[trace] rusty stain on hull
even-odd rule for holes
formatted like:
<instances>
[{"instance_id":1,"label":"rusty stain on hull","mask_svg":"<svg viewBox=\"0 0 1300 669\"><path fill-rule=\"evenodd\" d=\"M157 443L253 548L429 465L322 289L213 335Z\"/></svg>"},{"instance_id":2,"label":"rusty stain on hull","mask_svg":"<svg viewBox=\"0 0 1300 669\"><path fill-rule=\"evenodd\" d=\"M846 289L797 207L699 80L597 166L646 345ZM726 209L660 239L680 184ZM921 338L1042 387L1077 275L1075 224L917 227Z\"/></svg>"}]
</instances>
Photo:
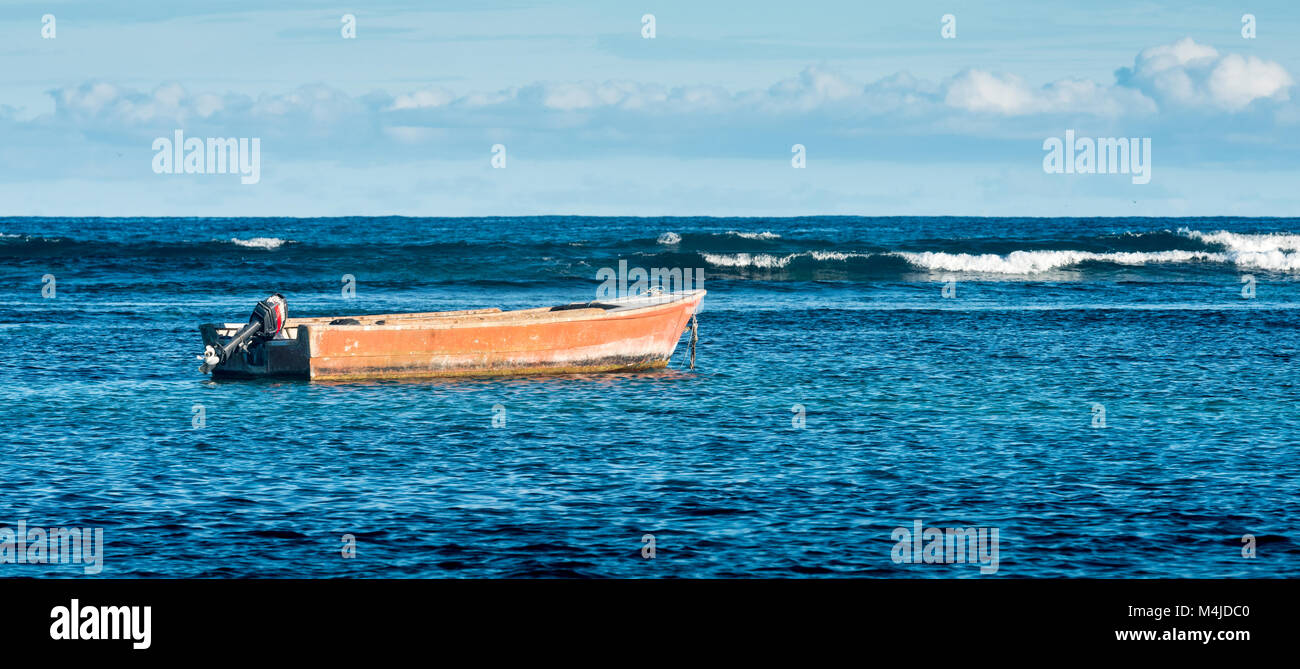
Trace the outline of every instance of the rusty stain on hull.
<instances>
[{"instance_id":1,"label":"rusty stain on hull","mask_svg":"<svg viewBox=\"0 0 1300 669\"><path fill-rule=\"evenodd\" d=\"M287 320L282 338L262 343L214 368L213 377L236 378L283 377L328 380L583 373L645 370L665 367L706 291L694 290L655 296L603 301L597 306L577 305L506 312L490 309L412 314L386 314L353 317L360 325L329 325L330 317ZM211 343L241 324L201 326L205 343Z\"/></svg>"}]
</instances>

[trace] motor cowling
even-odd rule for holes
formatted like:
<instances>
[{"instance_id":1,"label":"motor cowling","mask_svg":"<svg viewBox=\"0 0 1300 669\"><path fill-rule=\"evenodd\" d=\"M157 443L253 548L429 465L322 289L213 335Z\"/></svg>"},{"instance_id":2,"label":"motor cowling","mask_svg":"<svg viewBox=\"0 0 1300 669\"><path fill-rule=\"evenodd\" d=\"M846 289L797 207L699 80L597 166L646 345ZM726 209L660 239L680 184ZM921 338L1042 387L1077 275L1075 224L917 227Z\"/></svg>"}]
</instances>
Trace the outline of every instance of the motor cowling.
<instances>
[{"instance_id":1,"label":"motor cowling","mask_svg":"<svg viewBox=\"0 0 1300 669\"><path fill-rule=\"evenodd\" d=\"M249 324L260 323L260 329L254 334L254 338L258 340L272 339L281 332L287 319L287 301L281 294L276 293L266 299L258 302L249 320Z\"/></svg>"}]
</instances>

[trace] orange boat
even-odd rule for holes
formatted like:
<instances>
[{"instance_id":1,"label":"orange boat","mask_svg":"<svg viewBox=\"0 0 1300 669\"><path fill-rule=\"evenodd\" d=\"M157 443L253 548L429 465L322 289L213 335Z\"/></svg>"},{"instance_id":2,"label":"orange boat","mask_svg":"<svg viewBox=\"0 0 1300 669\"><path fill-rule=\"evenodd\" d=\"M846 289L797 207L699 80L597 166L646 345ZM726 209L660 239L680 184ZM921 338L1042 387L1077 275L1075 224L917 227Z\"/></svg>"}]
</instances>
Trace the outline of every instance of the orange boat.
<instances>
[{"instance_id":1,"label":"orange boat","mask_svg":"<svg viewBox=\"0 0 1300 669\"><path fill-rule=\"evenodd\" d=\"M199 327L206 347L199 370L219 378L285 377L318 380L600 372L640 370L666 367L685 329L692 329L691 365L694 361L695 316L706 290L690 290L504 312L497 308L454 311L337 317L287 318L287 303L279 293L259 303L248 323L205 324Z\"/></svg>"}]
</instances>

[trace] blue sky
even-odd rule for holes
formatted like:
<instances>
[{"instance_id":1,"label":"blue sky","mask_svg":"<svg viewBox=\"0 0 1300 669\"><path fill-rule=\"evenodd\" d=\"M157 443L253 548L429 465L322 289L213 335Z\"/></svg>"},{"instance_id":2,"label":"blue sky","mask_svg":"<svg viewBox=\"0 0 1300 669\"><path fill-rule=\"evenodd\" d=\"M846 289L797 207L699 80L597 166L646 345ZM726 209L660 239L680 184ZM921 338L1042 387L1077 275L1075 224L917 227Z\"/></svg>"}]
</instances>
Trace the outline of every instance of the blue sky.
<instances>
[{"instance_id":1,"label":"blue sky","mask_svg":"<svg viewBox=\"0 0 1300 669\"><path fill-rule=\"evenodd\" d=\"M970 2L528 2L501 0L462 2L377 1L353 6L307 2L49 1L0 4L0 215L505 215L528 214L659 215L1201 215L1300 216L1300 90L1300 5L1293 2ZM1126 175L1044 173L1043 141L1068 129L1083 137L1151 137L1152 182L1134 185ZM231 175L155 174L153 141L178 129L190 137L257 137L261 144L261 180L250 186ZM493 144L506 146L506 169L491 168ZM356 39L342 39L342 15L356 16ZM807 168L790 166L794 144L806 146ZM956 39L939 34L944 14L956 16ZM642 38L642 15L655 15L656 39ZM1256 38L1242 37L1242 14L1256 17ZM55 16L55 39L42 39L42 16Z\"/></svg>"}]
</instances>

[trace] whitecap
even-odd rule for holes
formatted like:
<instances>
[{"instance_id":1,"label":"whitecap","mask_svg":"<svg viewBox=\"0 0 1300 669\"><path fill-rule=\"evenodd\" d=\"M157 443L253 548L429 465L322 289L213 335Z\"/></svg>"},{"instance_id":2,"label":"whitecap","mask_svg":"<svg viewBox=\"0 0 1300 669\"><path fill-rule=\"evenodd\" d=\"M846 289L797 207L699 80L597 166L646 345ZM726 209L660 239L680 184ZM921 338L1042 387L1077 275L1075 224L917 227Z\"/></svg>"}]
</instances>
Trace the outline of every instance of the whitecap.
<instances>
[{"instance_id":1,"label":"whitecap","mask_svg":"<svg viewBox=\"0 0 1300 669\"><path fill-rule=\"evenodd\" d=\"M258 237L247 239L231 238L229 241L239 246L251 248L259 248L269 250L277 249L287 242L286 240L278 238Z\"/></svg>"},{"instance_id":2,"label":"whitecap","mask_svg":"<svg viewBox=\"0 0 1300 669\"><path fill-rule=\"evenodd\" d=\"M1221 230L1209 233L1182 228L1177 232L1184 236L1207 243L1221 245L1232 251L1242 253L1266 253L1276 251L1300 251L1300 235L1284 233L1235 233Z\"/></svg>"},{"instance_id":3,"label":"whitecap","mask_svg":"<svg viewBox=\"0 0 1300 669\"><path fill-rule=\"evenodd\" d=\"M854 258L862 258L869 257L873 254L850 253L827 251L809 251L784 255L740 253L730 254L723 254L705 253L701 254L706 263L722 267L750 267L762 269L777 269L786 267L795 259L801 257L810 257L818 261L844 261Z\"/></svg>"},{"instance_id":4,"label":"whitecap","mask_svg":"<svg viewBox=\"0 0 1300 669\"><path fill-rule=\"evenodd\" d=\"M1243 252L1230 254L1233 263L1239 267L1278 271L1300 271L1300 253L1295 252L1289 253L1275 250L1264 252Z\"/></svg>"},{"instance_id":5,"label":"whitecap","mask_svg":"<svg viewBox=\"0 0 1300 669\"><path fill-rule=\"evenodd\" d=\"M1228 254L1210 252L1177 250L1149 252L1107 252L1103 253L1066 250L1041 250L1037 251L1016 251L1006 255L933 252L899 252L894 254L921 268L947 271L998 274L1031 274L1045 272L1089 261L1096 261L1127 265L1143 265L1151 263L1181 263L1197 261L1224 262L1228 260Z\"/></svg>"},{"instance_id":6,"label":"whitecap","mask_svg":"<svg viewBox=\"0 0 1300 669\"><path fill-rule=\"evenodd\" d=\"M780 239L781 235L770 232L741 232L732 230L726 233L727 235L754 240L769 240Z\"/></svg>"}]
</instances>

